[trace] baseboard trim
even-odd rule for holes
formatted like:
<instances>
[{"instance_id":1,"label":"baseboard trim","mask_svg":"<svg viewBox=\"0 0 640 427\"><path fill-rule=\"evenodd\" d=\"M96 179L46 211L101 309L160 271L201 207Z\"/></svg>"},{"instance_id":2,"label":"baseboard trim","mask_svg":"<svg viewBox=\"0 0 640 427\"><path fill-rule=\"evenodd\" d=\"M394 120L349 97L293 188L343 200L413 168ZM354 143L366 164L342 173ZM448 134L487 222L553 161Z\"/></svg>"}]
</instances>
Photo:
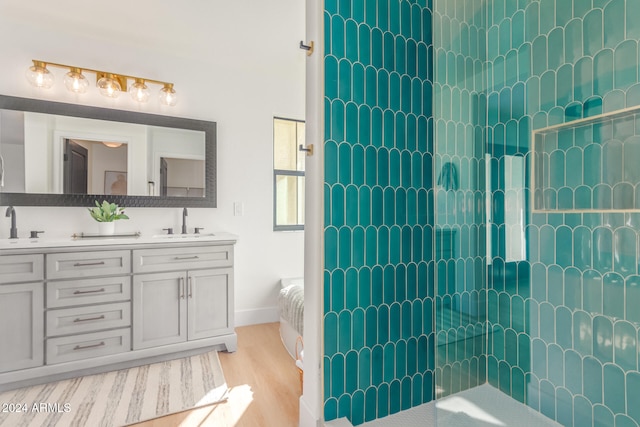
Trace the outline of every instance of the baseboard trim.
<instances>
[{"instance_id":1,"label":"baseboard trim","mask_svg":"<svg viewBox=\"0 0 640 427\"><path fill-rule=\"evenodd\" d=\"M308 405L303 395L299 400L299 412L300 414L299 419L299 423L298 427L318 427L324 425L316 417L313 412Z\"/></svg>"},{"instance_id":2,"label":"baseboard trim","mask_svg":"<svg viewBox=\"0 0 640 427\"><path fill-rule=\"evenodd\" d=\"M266 308L254 309L235 311L235 327L259 324L277 322L279 321L279 316L277 307L270 307Z\"/></svg>"}]
</instances>

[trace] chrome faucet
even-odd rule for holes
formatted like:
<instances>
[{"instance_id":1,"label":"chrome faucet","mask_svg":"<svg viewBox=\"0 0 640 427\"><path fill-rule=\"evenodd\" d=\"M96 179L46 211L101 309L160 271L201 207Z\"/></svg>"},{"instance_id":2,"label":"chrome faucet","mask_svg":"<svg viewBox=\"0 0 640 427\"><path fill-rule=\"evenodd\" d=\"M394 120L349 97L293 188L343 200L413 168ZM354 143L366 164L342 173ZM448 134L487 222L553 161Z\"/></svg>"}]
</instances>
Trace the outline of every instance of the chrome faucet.
<instances>
[{"instance_id":1,"label":"chrome faucet","mask_svg":"<svg viewBox=\"0 0 640 427\"><path fill-rule=\"evenodd\" d=\"M182 220L182 234L187 234L187 231L186 218L188 215L188 213L187 208L183 208Z\"/></svg>"},{"instance_id":2,"label":"chrome faucet","mask_svg":"<svg viewBox=\"0 0 640 427\"><path fill-rule=\"evenodd\" d=\"M9 206L6 211L6 217L11 217L10 239L17 239L18 237L17 233L16 220L16 215L14 207L10 206Z\"/></svg>"}]
</instances>

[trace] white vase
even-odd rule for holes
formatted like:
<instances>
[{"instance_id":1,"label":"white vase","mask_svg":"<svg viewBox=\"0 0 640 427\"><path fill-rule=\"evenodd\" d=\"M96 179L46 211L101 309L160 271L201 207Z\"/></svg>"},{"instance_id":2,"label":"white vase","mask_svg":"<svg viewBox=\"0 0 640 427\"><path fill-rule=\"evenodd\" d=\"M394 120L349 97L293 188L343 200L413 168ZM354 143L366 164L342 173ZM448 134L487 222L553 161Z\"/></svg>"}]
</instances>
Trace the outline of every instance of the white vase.
<instances>
[{"instance_id":1,"label":"white vase","mask_svg":"<svg viewBox=\"0 0 640 427\"><path fill-rule=\"evenodd\" d=\"M99 222L98 224L99 230L99 234L102 235L111 235L115 234L115 222Z\"/></svg>"}]
</instances>

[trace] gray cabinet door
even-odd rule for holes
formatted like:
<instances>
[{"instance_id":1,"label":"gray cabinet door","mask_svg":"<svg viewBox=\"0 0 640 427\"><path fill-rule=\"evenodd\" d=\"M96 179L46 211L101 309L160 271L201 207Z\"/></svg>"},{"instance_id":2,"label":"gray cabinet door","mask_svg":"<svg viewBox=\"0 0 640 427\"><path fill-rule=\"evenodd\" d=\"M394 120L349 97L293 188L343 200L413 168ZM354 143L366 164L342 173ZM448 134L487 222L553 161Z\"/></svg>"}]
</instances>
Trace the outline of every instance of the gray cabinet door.
<instances>
[{"instance_id":1,"label":"gray cabinet door","mask_svg":"<svg viewBox=\"0 0 640 427\"><path fill-rule=\"evenodd\" d=\"M188 288L187 292L188 310L188 339L192 340L216 336L229 332L233 323L231 318L230 299L232 295L233 268L220 268L216 269L188 271Z\"/></svg>"},{"instance_id":2,"label":"gray cabinet door","mask_svg":"<svg viewBox=\"0 0 640 427\"><path fill-rule=\"evenodd\" d=\"M133 346L134 350L183 342L187 340L187 291L186 274L182 272L163 273L140 275L134 276L133 283Z\"/></svg>"},{"instance_id":3,"label":"gray cabinet door","mask_svg":"<svg viewBox=\"0 0 640 427\"><path fill-rule=\"evenodd\" d=\"M0 372L5 372L39 366L43 364L44 358L44 283L38 283L28 283L17 285L0 285Z\"/></svg>"}]
</instances>

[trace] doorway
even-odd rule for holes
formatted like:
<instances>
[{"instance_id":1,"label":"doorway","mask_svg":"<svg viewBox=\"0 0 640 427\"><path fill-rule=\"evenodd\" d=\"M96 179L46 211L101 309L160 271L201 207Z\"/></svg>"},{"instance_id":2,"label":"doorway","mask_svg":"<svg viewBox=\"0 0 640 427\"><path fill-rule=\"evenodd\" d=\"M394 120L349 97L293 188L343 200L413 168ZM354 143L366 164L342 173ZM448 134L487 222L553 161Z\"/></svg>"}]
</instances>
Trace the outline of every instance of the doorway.
<instances>
[{"instance_id":1,"label":"doorway","mask_svg":"<svg viewBox=\"0 0 640 427\"><path fill-rule=\"evenodd\" d=\"M88 184L88 150L74 141L69 139L65 139L64 150L64 161L63 174L64 180L63 182L64 194L87 194Z\"/></svg>"}]
</instances>

